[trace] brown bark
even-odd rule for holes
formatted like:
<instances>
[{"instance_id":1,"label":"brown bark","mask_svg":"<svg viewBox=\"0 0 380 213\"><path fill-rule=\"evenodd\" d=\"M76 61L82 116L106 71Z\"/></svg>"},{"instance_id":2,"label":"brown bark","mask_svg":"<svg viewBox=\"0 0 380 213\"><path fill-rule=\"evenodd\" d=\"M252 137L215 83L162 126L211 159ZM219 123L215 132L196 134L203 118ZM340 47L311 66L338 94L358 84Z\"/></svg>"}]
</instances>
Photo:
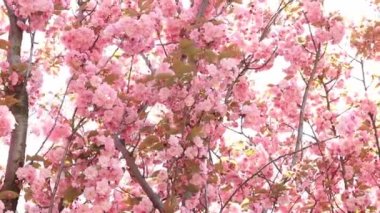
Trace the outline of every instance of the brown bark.
<instances>
[{"instance_id":1,"label":"brown bark","mask_svg":"<svg viewBox=\"0 0 380 213\"><path fill-rule=\"evenodd\" d=\"M305 115L305 111L308 98L309 91L315 75L317 71L318 62L320 61L321 49L319 46L317 50L316 49L316 54L311 74L306 86L303 96L301 106L299 117L299 123L298 127L296 144L295 149L296 154L293 157L291 166L293 167L297 162L298 160L298 149L299 151L302 144L303 128L303 124Z\"/></svg>"},{"instance_id":2,"label":"brown bark","mask_svg":"<svg viewBox=\"0 0 380 213\"><path fill-rule=\"evenodd\" d=\"M123 157L126 161L128 168L129 166L128 172L129 170L130 175L141 187L150 200L153 204L154 208L156 208L160 213L164 213L164 208L161 199L158 194L154 192L150 185L147 182L143 176L138 168L132 155L126 148L122 140L121 140L115 136L114 138L114 142L116 149L120 151Z\"/></svg>"},{"instance_id":3,"label":"brown bark","mask_svg":"<svg viewBox=\"0 0 380 213\"><path fill-rule=\"evenodd\" d=\"M21 189L21 185L18 180L16 174L17 169L24 165L25 156L26 140L28 124L28 95L26 89L26 80L13 87L7 88L7 95L13 95L19 102L10 107L10 109L14 116L16 121L16 125L11 135L11 142L8 156L8 160L6 170L2 191L9 190L19 193ZM20 64L20 54L23 31L17 25L17 17L4 0L4 2L7 8L10 24L8 41L9 39L9 46L7 58L9 65L9 72ZM18 198L3 201L6 210L10 210L15 211L17 207Z\"/></svg>"}]
</instances>

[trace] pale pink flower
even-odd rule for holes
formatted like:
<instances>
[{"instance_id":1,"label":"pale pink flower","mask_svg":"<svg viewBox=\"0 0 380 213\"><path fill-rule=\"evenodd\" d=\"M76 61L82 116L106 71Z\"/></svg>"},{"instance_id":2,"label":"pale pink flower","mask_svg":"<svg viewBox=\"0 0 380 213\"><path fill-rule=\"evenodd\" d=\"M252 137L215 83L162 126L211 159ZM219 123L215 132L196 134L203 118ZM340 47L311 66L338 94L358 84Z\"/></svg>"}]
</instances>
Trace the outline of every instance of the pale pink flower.
<instances>
[{"instance_id":1,"label":"pale pink flower","mask_svg":"<svg viewBox=\"0 0 380 213\"><path fill-rule=\"evenodd\" d=\"M6 136L6 135L10 134L13 129L14 129L16 122L14 117L10 111L7 106L1 105L0 106L0 137Z\"/></svg>"},{"instance_id":2,"label":"pale pink flower","mask_svg":"<svg viewBox=\"0 0 380 213\"><path fill-rule=\"evenodd\" d=\"M16 174L19 179L23 179L30 183L33 182L36 176L35 168L30 165L25 165L27 166L22 167L17 170Z\"/></svg>"},{"instance_id":3,"label":"pale pink flower","mask_svg":"<svg viewBox=\"0 0 380 213\"><path fill-rule=\"evenodd\" d=\"M160 100L161 101L165 101L171 96L171 92L168 88L164 87L166 88L161 88L158 95Z\"/></svg>"},{"instance_id":4,"label":"pale pink flower","mask_svg":"<svg viewBox=\"0 0 380 213\"><path fill-rule=\"evenodd\" d=\"M12 73L9 77L9 79L11 83L12 86L14 86L18 83L19 77L17 73L16 72L12 72Z\"/></svg>"},{"instance_id":5,"label":"pale pink flower","mask_svg":"<svg viewBox=\"0 0 380 213\"><path fill-rule=\"evenodd\" d=\"M105 83L102 83L96 90L93 99L93 101L97 106L107 108L107 109L112 108L117 98L117 94L115 90L109 85Z\"/></svg>"},{"instance_id":6,"label":"pale pink flower","mask_svg":"<svg viewBox=\"0 0 380 213\"><path fill-rule=\"evenodd\" d=\"M96 185L96 191L99 195L103 195L103 196L108 194L110 191L110 187L108 183L108 180L104 179L101 179L103 180L97 182Z\"/></svg>"},{"instance_id":7,"label":"pale pink flower","mask_svg":"<svg viewBox=\"0 0 380 213\"><path fill-rule=\"evenodd\" d=\"M84 172L86 179L92 180L96 179L98 175L98 171L97 171L96 167L92 166L90 167L88 167Z\"/></svg>"},{"instance_id":8,"label":"pale pink flower","mask_svg":"<svg viewBox=\"0 0 380 213\"><path fill-rule=\"evenodd\" d=\"M189 158L190 159L194 159L198 154L198 148L193 146L189 147L185 150L185 156Z\"/></svg>"}]
</instances>

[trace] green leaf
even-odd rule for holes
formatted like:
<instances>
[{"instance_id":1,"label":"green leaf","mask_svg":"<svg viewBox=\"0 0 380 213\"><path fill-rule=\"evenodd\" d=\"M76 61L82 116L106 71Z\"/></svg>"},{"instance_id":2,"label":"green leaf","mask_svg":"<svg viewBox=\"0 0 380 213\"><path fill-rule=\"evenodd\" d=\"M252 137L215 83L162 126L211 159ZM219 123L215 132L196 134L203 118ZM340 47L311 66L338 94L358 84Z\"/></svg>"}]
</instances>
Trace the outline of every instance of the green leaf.
<instances>
[{"instance_id":1,"label":"green leaf","mask_svg":"<svg viewBox=\"0 0 380 213\"><path fill-rule=\"evenodd\" d=\"M37 169L41 167L41 164L36 162L33 162L31 165L35 168Z\"/></svg>"},{"instance_id":2,"label":"green leaf","mask_svg":"<svg viewBox=\"0 0 380 213\"><path fill-rule=\"evenodd\" d=\"M192 71L194 67L178 59L175 59L174 58L172 67L177 76L180 77L184 76L184 74L192 72Z\"/></svg>"},{"instance_id":3,"label":"green leaf","mask_svg":"<svg viewBox=\"0 0 380 213\"><path fill-rule=\"evenodd\" d=\"M209 49L205 49L207 50L204 50L202 54L202 58L204 58L207 62L212 63L216 63L218 60L218 55L216 53Z\"/></svg>"},{"instance_id":4,"label":"green leaf","mask_svg":"<svg viewBox=\"0 0 380 213\"><path fill-rule=\"evenodd\" d=\"M139 13L135 10L131 8L127 8L123 10L124 15L131 16L129 17L134 17L139 16Z\"/></svg>"},{"instance_id":5,"label":"green leaf","mask_svg":"<svg viewBox=\"0 0 380 213\"><path fill-rule=\"evenodd\" d=\"M3 191L1 191L0 194L0 200L9 200L17 198L19 195L19 194L13 191L7 190Z\"/></svg>"},{"instance_id":6,"label":"green leaf","mask_svg":"<svg viewBox=\"0 0 380 213\"><path fill-rule=\"evenodd\" d=\"M152 7L152 3L155 1L151 0L139 0L138 5L139 3L139 7L142 12L146 12L150 10Z\"/></svg>"},{"instance_id":7,"label":"green leaf","mask_svg":"<svg viewBox=\"0 0 380 213\"><path fill-rule=\"evenodd\" d=\"M24 196L25 200L28 201L32 199L33 197L33 193L30 187L26 187L28 188L24 188L25 195Z\"/></svg>"},{"instance_id":8,"label":"green leaf","mask_svg":"<svg viewBox=\"0 0 380 213\"><path fill-rule=\"evenodd\" d=\"M146 152L157 150L161 150L165 147L164 146L160 141L158 137L154 135L148 135L139 145L139 150Z\"/></svg>"},{"instance_id":9,"label":"green leaf","mask_svg":"<svg viewBox=\"0 0 380 213\"><path fill-rule=\"evenodd\" d=\"M8 50L9 46L9 42L7 40L1 39L0 40L0 49L7 50Z\"/></svg>"},{"instance_id":10,"label":"green leaf","mask_svg":"<svg viewBox=\"0 0 380 213\"><path fill-rule=\"evenodd\" d=\"M192 40L186 39L182 39L179 43L179 47L182 53L184 54L192 60L196 60L201 52L195 45L195 44Z\"/></svg>"},{"instance_id":11,"label":"green leaf","mask_svg":"<svg viewBox=\"0 0 380 213\"><path fill-rule=\"evenodd\" d=\"M217 184L218 183L218 179L219 179L216 173L212 173L210 174L209 174L207 182L213 184Z\"/></svg>"},{"instance_id":12,"label":"green leaf","mask_svg":"<svg viewBox=\"0 0 380 213\"><path fill-rule=\"evenodd\" d=\"M99 134L97 130L91 130L93 131L89 131L89 133L87 135L88 138L94 137L98 135Z\"/></svg>"},{"instance_id":13,"label":"green leaf","mask_svg":"<svg viewBox=\"0 0 380 213\"><path fill-rule=\"evenodd\" d=\"M163 205L164 205L164 212L170 213L175 212L176 208L178 204L175 196L173 195L172 195L167 199L166 200Z\"/></svg>"},{"instance_id":14,"label":"green leaf","mask_svg":"<svg viewBox=\"0 0 380 213\"><path fill-rule=\"evenodd\" d=\"M114 84L115 81L119 79L119 75L114 73L113 73L106 75L104 78L105 82L106 82L110 85Z\"/></svg>"},{"instance_id":15,"label":"green leaf","mask_svg":"<svg viewBox=\"0 0 380 213\"><path fill-rule=\"evenodd\" d=\"M287 187L283 184L275 184L272 186L272 190L271 190L273 195L276 197L277 197L281 195L283 191L287 190Z\"/></svg>"},{"instance_id":16,"label":"green leaf","mask_svg":"<svg viewBox=\"0 0 380 213\"><path fill-rule=\"evenodd\" d=\"M20 102L19 101L19 100L13 97L15 96L12 95L9 95L5 96L1 98L0 99L0 105L5 105L9 107L10 107Z\"/></svg>"},{"instance_id":17,"label":"green leaf","mask_svg":"<svg viewBox=\"0 0 380 213\"><path fill-rule=\"evenodd\" d=\"M28 65L29 64L25 62L22 62L12 65L12 69L17 72L22 73L27 69Z\"/></svg>"},{"instance_id":18,"label":"green leaf","mask_svg":"<svg viewBox=\"0 0 380 213\"><path fill-rule=\"evenodd\" d=\"M127 195L127 196L124 200L125 205L126 203L127 210L132 210L133 208L133 206L138 205L142 199L142 198L130 196L131 195Z\"/></svg>"},{"instance_id":19,"label":"green leaf","mask_svg":"<svg viewBox=\"0 0 380 213\"><path fill-rule=\"evenodd\" d=\"M65 204L69 205L70 204L78 197L82 194L81 190L73 187L71 186L69 187L68 187L64 193L64 200Z\"/></svg>"},{"instance_id":20,"label":"green leaf","mask_svg":"<svg viewBox=\"0 0 380 213\"><path fill-rule=\"evenodd\" d=\"M157 74L155 77L156 80L163 84L162 86L167 87L168 87L172 86L175 82L176 77L174 75L167 73L159 73L161 74Z\"/></svg>"},{"instance_id":21,"label":"green leaf","mask_svg":"<svg viewBox=\"0 0 380 213\"><path fill-rule=\"evenodd\" d=\"M220 59L229 58L237 58L241 56L242 54L240 50L237 45L230 45L226 47L220 52L219 57Z\"/></svg>"},{"instance_id":22,"label":"green leaf","mask_svg":"<svg viewBox=\"0 0 380 213\"><path fill-rule=\"evenodd\" d=\"M196 185L190 184L186 186L186 191L193 193L197 193L199 190L199 189Z\"/></svg>"},{"instance_id":23,"label":"green leaf","mask_svg":"<svg viewBox=\"0 0 380 213\"><path fill-rule=\"evenodd\" d=\"M191 140L193 139L197 136L201 136L202 134L202 127L200 126L197 126L193 127L189 135L188 134L188 139Z\"/></svg>"},{"instance_id":24,"label":"green leaf","mask_svg":"<svg viewBox=\"0 0 380 213\"><path fill-rule=\"evenodd\" d=\"M26 161L39 161L43 162L45 160L42 156L38 155L32 155L34 156L27 155L26 157Z\"/></svg>"},{"instance_id":25,"label":"green leaf","mask_svg":"<svg viewBox=\"0 0 380 213\"><path fill-rule=\"evenodd\" d=\"M185 163L185 170L187 174L192 175L195 173L196 173L200 172L200 168L198 163L196 161L190 160L186 160Z\"/></svg>"}]
</instances>

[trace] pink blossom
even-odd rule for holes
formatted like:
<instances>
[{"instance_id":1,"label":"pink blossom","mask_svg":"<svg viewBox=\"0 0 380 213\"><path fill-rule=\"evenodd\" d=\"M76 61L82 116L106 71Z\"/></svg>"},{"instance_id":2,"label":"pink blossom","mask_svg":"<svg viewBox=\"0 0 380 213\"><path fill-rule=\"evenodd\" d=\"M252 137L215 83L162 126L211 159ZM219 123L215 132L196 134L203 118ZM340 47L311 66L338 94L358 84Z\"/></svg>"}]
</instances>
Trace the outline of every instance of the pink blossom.
<instances>
[{"instance_id":1,"label":"pink blossom","mask_svg":"<svg viewBox=\"0 0 380 213\"><path fill-rule=\"evenodd\" d=\"M97 191L96 193L95 187L86 187L84 190L84 196L85 196L87 200L94 200L96 197Z\"/></svg>"},{"instance_id":2,"label":"pink blossom","mask_svg":"<svg viewBox=\"0 0 380 213\"><path fill-rule=\"evenodd\" d=\"M170 96L171 95L171 91L167 88L164 88L160 89L160 90L158 95L161 102L162 100L163 102L167 100Z\"/></svg>"},{"instance_id":3,"label":"pink blossom","mask_svg":"<svg viewBox=\"0 0 380 213\"><path fill-rule=\"evenodd\" d=\"M66 138L71 134L71 130L69 126L59 124L55 126L49 138L50 139L56 141L60 139L62 139ZM51 128L47 128L50 129L47 131L50 131ZM50 125L49 127L51 127Z\"/></svg>"},{"instance_id":4,"label":"pink blossom","mask_svg":"<svg viewBox=\"0 0 380 213\"><path fill-rule=\"evenodd\" d=\"M29 23L31 30L42 30L52 14L54 9L54 5L52 1L50 0L37 0L33 1L27 0L13 0L12 3L15 4L15 11L16 15L24 19L29 18ZM24 26L23 28L26 29L26 25L22 22Z\"/></svg>"},{"instance_id":5,"label":"pink blossom","mask_svg":"<svg viewBox=\"0 0 380 213\"><path fill-rule=\"evenodd\" d=\"M229 208L229 212L234 213L239 213L243 212L241 206L238 204L233 202L233 203L230 204Z\"/></svg>"},{"instance_id":6,"label":"pink blossom","mask_svg":"<svg viewBox=\"0 0 380 213\"><path fill-rule=\"evenodd\" d=\"M186 106L189 107L193 105L195 101L193 97L190 95L186 97L184 101Z\"/></svg>"},{"instance_id":7,"label":"pink blossom","mask_svg":"<svg viewBox=\"0 0 380 213\"><path fill-rule=\"evenodd\" d=\"M236 59L230 58L225 58L227 59L222 59L220 63L221 67L226 70L229 71L232 69L238 68L237 67L239 63L240 62Z\"/></svg>"},{"instance_id":8,"label":"pink blossom","mask_svg":"<svg viewBox=\"0 0 380 213\"><path fill-rule=\"evenodd\" d=\"M193 140L194 144L199 148L200 148L204 147L203 140L198 136L196 136Z\"/></svg>"},{"instance_id":9,"label":"pink blossom","mask_svg":"<svg viewBox=\"0 0 380 213\"><path fill-rule=\"evenodd\" d=\"M204 178L199 174L197 173L193 175L190 181L191 183L197 186L199 186L203 185L205 181Z\"/></svg>"},{"instance_id":10,"label":"pink blossom","mask_svg":"<svg viewBox=\"0 0 380 213\"><path fill-rule=\"evenodd\" d=\"M173 70L170 69L170 64L169 64L165 62L164 62L162 63L161 63L159 68L156 73L157 74L166 74L173 75L175 74Z\"/></svg>"},{"instance_id":11,"label":"pink blossom","mask_svg":"<svg viewBox=\"0 0 380 213\"><path fill-rule=\"evenodd\" d=\"M0 199L0 212L3 212L5 208L4 204Z\"/></svg>"},{"instance_id":12,"label":"pink blossom","mask_svg":"<svg viewBox=\"0 0 380 213\"><path fill-rule=\"evenodd\" d=\"M198 148L193 146L189 147L185 150L185 156L189 158L190 159L194 159L198 154Z\"/></svg>"},{"instance_id":13,"label":"pink blossom","mask_svg":"<svg viewBox=\"0 0 380 213\"><path fill-rule=\"evenodd\" d=\"M366 114L370 113L372 115L376 116L377 112L377 107L375 102L369 99L363 99L360 104L360 107L363 113Z\"/></svg>"},{"instance_id":14,"label":"pink blossom","mask_svg":"<svg viewBox=\"0 0 380 213\"><path fill-rule=\"evenodd\" d=\"M164 16L169 17L173 17L176 12L176 5L174 1L175 0L162 0L158 2L161 8L161 10Z\"/></svg>"},{"instance_id":15,"label":"pink blossom","mask_svg":"<svg viewBox=\"0 0 380 213\"><path fill-rule=\"evenodd\" d=\"M12 72L12 73L9 77L9 79L11 83L12 86L14 86L18 83L19 77L17 73L16 72Z\"/></svg>"},{"instance_id":16,"label":"pink blossom","mask_svg":"<svg viewBox=\"0 0 380 213\"><path fill-rule=\"evenodd\" d=\"M110 191L111 190L109 184L108 185L108 180L104 179L101 179L103 180L97 182L96 185L96 192L100 195L104 196L108 194Z\"/></svg>"},{"instance_id":17,"label":"pink blossom","mask_svg":"<svg viewBox=\"0 0 380 213\"><path fill-rule=\"evenodd\" d=\"M196 108L197 108L198 111L209 111L211 110L213 105L212 104L210 100L208 99L207 99L203 101L198 104Z\"/></svg>"},{"instance_id":18,"label":"pink blossom","mask_svg":"<svg viewBox=\"0 0 380 213\"><path fill-rule=\"evenodd\" d=\"M316 1L307 0L303 2L305 10L307 13L307 17L310 22L310 23L315 24L321 21L323 17L322 16L321 5L319 1L318 0Z\"/></svg>"},{"instance_id":19,"label":"pink blossom","mask_svg":"<svg viewBox=\"0 0 380 213\"><path fill-rule=\"evenodd\" d=\"M93 99L93 101L97 106L106 108L107 109L112 108L117 98L117 94L115 90L109 85L106 83L102 83L96 90Z\"/></svg>"},{"instance_id":20,"label":"pink blossom","mask_svg":"<svg viewBox=\"0 0 380 213\"><path fill-rule=\"evenodd\" d=\"M358 117L357 117L355 112L349 112L349 113L340 117L337 127L337 129L339 133L344 135L351 136L354 134L359 125Z\"/></svg>"},{"instance_id":21,"label":"pink blossom","mask_svg":"<svg viewBox=\"0 0 380 213\"><path fill-rule=\"evenodd\" d=\"M84 172L86 179L93 180L95 180L97 178L98 174L98 169L97 171L96 167L92 166L90 167L88 167Z\"/></svg>"},{"instance_id":22,"label":"pink blossom","mask_svg":"<svg viewBox=\"0 0 380 213\"><path fill-rule=\"evenodd\" d=\"M168 141L168 142L170 146L168 150L167 151L169 155L173 157L177 157L181 155L183 151L183 148L180 146L179 141L175 136L171 135Z\"/></svg>"},{"instance_id":23,"label":"pink blossom","mask_svg":"<svg viewBox=\"0 0 380 213\"><path fill-rule=\"evenodd\" d=\"M199 203L200 202L199 199L195 198L197 197L193 197L189 199L187 201L186 199L185 205L188 209L192 209L196 207Z\"/></svg>"},{"instance_id":24,"label":"pink blossom","mask_svg":"<svg viewBox=\"0 0 380 213\"><path fill-rule=\"evenodd\" d=\"M334 21L330 24L332 24L332 26L330 26L330 31L332 39L332 43L334 44L338 44L343 39L345 32L345 27L342 21Z\"/></svg>"},{"instance_id":25,"label":"pink blossom","mask_svg":"<svg viewBox=\"0 0 380 213\"><path fill-rule=\"evenodd\" d=\"M240 81L234 85L233 90L234 97L239 101L243 101L247 100L248 97L249 99L249 85L247 81L243 80Z\"/></svg>"},{"instance_id":26,"label":"pink blossom","mask_svg":"<svg viewBox=\"0 0 380 213\"><path fill-rule=\"evenodd\" d=\"M64 155L65 150L64 147L60 146L58 146L48 152L46 156L47 159L51 162L57 164L59 163Z\"/></svg>"},{"instance_id":27,"label":"pink blossom","mask_svg":"<svg viewBox=\"0 0 380 213\"><path fill-rule=\"evenodd\" d=\"M80 51L85 51L89 49L93 44L96 38L94 32L90 29L86 27L82 27L68 31L63 35L62 40L66 47L72 49Z\"/></svg>"},{"instance_id":28,"label":"pink blossom","mask_svg":"<svg viewBox=\"0 0 380 213\"><path fill-rule=\"evenodd\" d=\"M139 203L139 204L134 206L133 211L134 212L150 212L153 207L152 203L151 202L147 197L143 197L143 198Z\"/></svg>"},{"instance_id":29,"label":"pink blossom","mask_svg":"<svg viewBox=\"0 0 380 213\"><path fill-rule=\"evenodd\" d=\"M0 105L0 137L6 136L7 135L11 133L11 132L14 128L16 123L15 119L12 114L6 106L2 105Z\"/></svg>"},{"instance_id":30,"label":"pink blossom","mask_svg":"<svg viewBox=\"0 0 380 213\"><path fill-rule=\"evenodd\" d=\"M21 179L23 179L30 183L33 182L36 176L35 168L30 165L25 165L27 166L18 169L16 173L18 178Z\"/></svg>"},{"instance_id":31,"label":"pink blossom","mask_svg":"<svg viewBox=\"0 0 380 213\"><path fill-rule=\"evenodd\" d=\"M90 80L90 82L93 87L97 87L101 85L102 81L102 80L99 76L93 75Z\"/></svg>"},{"instance_id":32,"label":"pink blossom","mask_svg":"<svg viewBox=\"0 0 380 213\"><path fill-rule=\"evenodd\" d=\"M206 22L203 26L204 32L204 38L207 43L208 43L212 41L222 41L220 40L224 37L223 26L224 25L215 25L210 22Z\"/></svg>"},{"instance_id":33,"label":"pink blossom","mask_svg":"<svg viewBox=\"0 0 380 213\"><path fill-rule=\"evenodd\" d=\"M107 168L110 164L110 158L106 156L103 155L99 157L99 164L102 166L100 167Z\"/></svg>"}]
</instances>

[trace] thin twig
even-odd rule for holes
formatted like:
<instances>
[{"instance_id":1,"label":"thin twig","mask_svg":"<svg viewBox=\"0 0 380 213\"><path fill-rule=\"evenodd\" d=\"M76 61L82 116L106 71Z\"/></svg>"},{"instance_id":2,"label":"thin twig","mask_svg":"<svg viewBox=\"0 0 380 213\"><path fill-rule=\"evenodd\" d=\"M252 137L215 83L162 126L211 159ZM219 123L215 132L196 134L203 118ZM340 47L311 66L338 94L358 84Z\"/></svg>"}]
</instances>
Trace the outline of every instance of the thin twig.
<instances>
[{"instance_id":1,"label":"thin twig","mask_svg":"<svg viewBox=\"0 0 380 213\"><path fill-rule=\"evenodd\" d=\"M368 113L370 118L374 133L375 141L376 141L376 145L378 150L378 155L380 159L380 144L378 135L378 131L377 129L375 116L371 113Z\"/></svg>"},{"instance_id":2,"label":"thin twig","mask_svg":"<svg viewBox=\"0 0 380 213\"><path fill-rule=\"evenodd\" d=\"M153 67L148 57L146 56L142 53L140 53L140 55L143 59L145 63L151 72L152 77L154 74L155 76L156 71Z\"/></svg>"},{"instance_id":3,"label":"thin twig","mask_svg":"<svg viewBox=\"0 0 380 213\"><path fill-rule=\"evenodd\" d=\"M309 92L310 88L317 70L318 63L320 59L320 46L317 50L313 66L311 74L306 86L303 97L300 110L299 119L299 123L298 127L296 144L295 149L296 152L299 150L302 143L303 130L303 126L305 111L306 106ZM297 154L295 154L293 157L291 166L293 167L297 162Z\"/></svg>"},{"instance_id":4,"label":"thin twig","mask_svg":"<svg viewBox=\"0 0 380 213\"><path fill-rule=\"evenodd\" d=\"M130 85L131 76L133 65L134 56L132 56L131 59L131 63L128 75L127 86L127 93L129 93Z\"/></svg>"},{"instance_id":5,"label":"thin twig","mask_svg":"<svg viewBox=\"0 0 380 213\"><path fill-rule=\"evenodd\" d=\"M55 196L57 192L62 173L64 169L64 165L66 157L70 149L71 145L74 140L75 135L78 130L82 125L85 118L82 118L78 123L76 127L72 130L72 132L68 138L67 144L64 151L62 158L60 162L59 168L57 174L56 180L54 186L50 200L49 206L48 213L52 213L53 211L54 206Z\"/></svg>"},{"instance_id":6,"label":"thin twig","mask_svg":"<svg viewBox=\"0 0 380 213\"><path fill-rule=\"evenodd\" d=\"M280 14L289 4L293 2L293 0L289 0L283 7L282 5L284 1L285 0L282 0L276 12L270 19L266 26L265 26L259 39L260 42L267 36L270 31L270 29L273 23L275 23L275 22L277 18Z\"/></svg>"},{"instance_id":7,"label":"thin twig","mask_svg":"<svg viewBox=\"0 0 380 213\"><path fill-rule=\"evenodd\" d=\"M362 58L359 63L361 67L362 79L363 86L365 91L367 91L368 87L366 83L365 72L364 66L364 62Z\"/></svg>"},{"instance_id":8,"label":"thin twig","mask_svg":"<svg viewBox=\"0 0 380 213\"><path fill-rule=\"evenodd\" d=\"M25 73L25 77L27 80L30 76L31 69L32 65L33 55L35 36L35 32L31 32L30 35L31 43L29 56L27 69Z\"/></svg>"},{"instance_id":9,"label":"thin twig","mask_svg":"<svg viewBox=\"0 0 380 213\"><path fill-rule=\"evenodd\" d=\"M37 151L33 156L37 156L44 146L45 144L48 140L55 128L57 124L59 116L66 98L68 91L69 86L73 78L74 77L71 77L68 82L62 99L56 116L54 121L53 125L49 131L43 142L42 142L40 147ZM33 163L33 159L32 162L30 163Z\"/></svg>"},{"instance_id":10,"label":"thin twig","mask_svg":"<svg viewBox=\"0 0 380 213\"><path fill-rule=\"evenodd\" d=\"M209 0L202 0L202 1L198 9L198 12L196 18L200 18L203 17L209 4Z\"/></svg>"},{"instance_id":11,"label":"thin twig","mask_svg":"<svg viewBox=\"0 0 380 213\"><path fill-rule=\"evenodd\" d=\"M254 62L257 60L253 60L251 55L243 59L240 63L243 67L242 69L237 76L229 86L227 89L227 90L224 102L227 104L230 97L231 97L233 88L239 81L239 79L243 76L250 70L256 70L256 71L261 69L268 65L269 63L274 57L278 48L277 45L267 60L261 65L257 67L250 67L252 62Z\"/></svg>"},{"instance_id":12,"label":"thin twig","mask_svg":"<svg viewBox=\"0 0 380 213\"><path fill-rule=\"evenodd\" d=\"M136 165L135 160L131 153L127 151L126 146L125 148L124 142L115 135L114 136L114 142L116 149L120 151L123 157L126 161L128 168L129 166L128 170L131 176L135 181L139 183L139 184L150 200L155 208L161 213L164 213L163 203L162 203L161 199L158 194L156 194L147 182Z\"/></svg>"},{"instance_id":13,"label":"thin twig","mask_svg":"<svg viewBox=\"0 0 380 213\"><path fill-rule=\"evenodd\" d=\"M222 213L225 208L226 208L228 204L233 198L240 189L241 189L247 184L255 177L259 175L263 170L275 162L281 159L289 156L293 156L300 152L301 152L315 145L319 145L320 143L324 143L328 141L328 140L329 139L325 140L310 144L309 145L304 147L301 149L285 154L271 160L267 163L264 165L244 181L238 185L238 186L228 198L227 200L222 206L219 212Z\"/></svg>"}]
</instances>

